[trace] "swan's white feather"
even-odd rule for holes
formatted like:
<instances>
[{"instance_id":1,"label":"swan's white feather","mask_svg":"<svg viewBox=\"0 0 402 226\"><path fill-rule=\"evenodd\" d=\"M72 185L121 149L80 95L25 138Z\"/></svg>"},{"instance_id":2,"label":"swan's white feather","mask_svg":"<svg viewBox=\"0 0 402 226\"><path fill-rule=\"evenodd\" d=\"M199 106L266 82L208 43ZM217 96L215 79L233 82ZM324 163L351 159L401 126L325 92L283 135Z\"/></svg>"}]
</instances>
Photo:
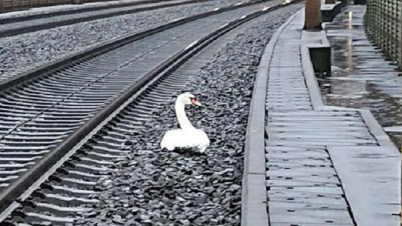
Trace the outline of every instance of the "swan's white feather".
<instances>
[{"instance_id":1,"label":"swan's white feather","mask_svg":"<svg viewBox=\"0 0 402 226\"><path fill-rule=\"evenodd\" d=\"M166 132L162 139L161 144L161 149L165 148L172 151L176 148L190 148L203 153L209 145L210 141L208 137L204 131L195 128L193 129L177 129L171 130Z\"/></svg>"}]
</instances>

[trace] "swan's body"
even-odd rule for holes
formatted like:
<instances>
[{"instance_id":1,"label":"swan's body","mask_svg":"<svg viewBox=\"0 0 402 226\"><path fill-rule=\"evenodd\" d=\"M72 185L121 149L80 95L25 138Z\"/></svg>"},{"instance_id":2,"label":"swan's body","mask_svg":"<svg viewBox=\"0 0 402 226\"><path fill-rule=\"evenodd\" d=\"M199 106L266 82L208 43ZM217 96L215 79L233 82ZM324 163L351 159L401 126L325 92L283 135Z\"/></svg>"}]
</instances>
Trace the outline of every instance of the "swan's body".
<instances>
[{"instance_id":1,"label":"swan's body","mask_svg":"<svg viewBox=\"0 0 402 226\"><path fill-rule=\"evenodd\" d=\"M210 142L205 132L201 130L197 129L186 130L180 129L171 130L166 132L162 140L161 144L161 148L165 148L171 151L177 148L185 148L185 149L189 148L194 149L200 152L204 152L209 145Z\"/></svg>"},{"instance_id":2,"label":"swan's body","mask_svg":"<svg viewBox=\"0 0 402 226\"><path fill-rule=\"evenodd\" d=\"M197 99L192 94L188 93L184 93L179 95L176 101L175 106L176 116L181 128L182 129L178 129L167 131L163 137L161 143L161 149L165 148L168 150L172 151L177 148L183 148L187 149L189 148L202 153L206 150L210 143L209 139L205 132L192 126L190 122L185 113L185 105L188 104L200 105Z\"/></svg>"}]
</instances>

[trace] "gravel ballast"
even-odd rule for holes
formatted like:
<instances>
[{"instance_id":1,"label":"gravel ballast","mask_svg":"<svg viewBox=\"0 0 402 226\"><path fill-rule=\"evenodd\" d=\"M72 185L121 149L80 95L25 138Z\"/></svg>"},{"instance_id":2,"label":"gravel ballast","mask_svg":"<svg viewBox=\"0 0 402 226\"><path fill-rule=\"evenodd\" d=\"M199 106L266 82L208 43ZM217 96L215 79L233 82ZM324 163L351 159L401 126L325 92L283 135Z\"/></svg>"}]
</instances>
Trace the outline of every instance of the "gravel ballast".
<instances>
[{"instance_id":1,"label":"gravel ballast","mask_svg":"<svg viewBox=\"0 0 402 226\"><path fill-rule=\"evenodd\" d=\"M185 89L177 92L190 91L200 98L203 107L188 107L187 113L193 125L206 131L211 141L211 145L204 154L170 152L159 148L161 138L166 130L178 128L173 107L174 99L167 105L153 112L153 116L145 125L144 130L131 137L125 144L132 144L131 154L124 160L116 161L114 167L117 171L99 185L100 192L94 197L100 200L91 211L83 213L77 225L220 225L240 225L241 205L241 186L243 166L243 153L249 108L254 80L261 55L273 32L294 13L303 6L297 4L275 11L254 22L248 23L248 28L225 45L216 55L213 60L200 70L197 77Z\"/></svg>"},{"instance_id":2,"label":"gravel ballast","mask_svg":"<svg viewBox=\"0 0 402 226\"><path fill-rule=\"evenodd\" d=\"M49 29L40 31L27 33L10 37L0 38L0 81L15 75L57 59L61 58L76 51L96 45L115 38L155 27L179 18L186 17L204 12L220 7L228 6L237 3L231 0L221 0L173 7L130 14L86 22Z\"/></svg>"},{"instance_id":3,"label":"gravel ballast","mask_svg":"<svg viewBox=\"0 0 402 226\"><path fill-rule=\"evenodd\" d=\"M24 10L14 11L0 14L0 19L9 19L19 17L33 16L42 15L50 13L61 12L66 12L74 10L87 9L93 9L93 8L109 6L113 7L113 6L125 4L130 3L134 3L142 1L143 0L117 0L115 1L106 1L92 2L77 4L67 4L48 6L40 7L36 7Z\"/></svg>"}]
</instances>

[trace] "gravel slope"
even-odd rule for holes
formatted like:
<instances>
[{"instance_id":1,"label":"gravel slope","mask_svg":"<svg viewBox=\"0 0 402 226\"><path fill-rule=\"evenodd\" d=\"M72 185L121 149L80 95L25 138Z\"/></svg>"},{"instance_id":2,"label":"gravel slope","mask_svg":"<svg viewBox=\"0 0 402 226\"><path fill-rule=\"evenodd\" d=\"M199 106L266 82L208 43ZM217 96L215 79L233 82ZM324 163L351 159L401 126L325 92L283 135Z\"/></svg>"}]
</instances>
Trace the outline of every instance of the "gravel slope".
<instances>
[{"instance_id":1,"label":"gravel slope","mask_svg":"<svg viewBox=\"0 0 402 226\"><path fill-rule=\"evenodd\" d=\"M108 225L112 224L135 225L240 225L241 201L241 186L244 142L253 83L261 55L267 42L275 30L292 14L302 7L299 5L293 5L286 8L273 12L254 22L249 23L245 33L238 35L224 46L215 57L213 61L199 71L198 77L189 84L186 91L190 91L198 96L204 107L191 107L186 111L194 125L205 130L211 140L211 145L204 155L170 152L159 148L160 139L165 131L176 127L173 102L154 112L152 119L147 122L144 130L129 139L133 145L131 154L123 161L116 161L115 165L118 170L107 179L107 183L100 184L98 188L102 190L96 197L101 201L90 212L82 213L82 218L77 225Z\"/></svg>"},{"instance_id":2,"label":"gravel slope","mask_svg":"<svg viewBox=\"0 0 402 226\"><path fill-rule=\"evenodd\" d=\"M193 4L130 14L86 22L49 29L0 39L0 81L35 67L63 57L72 52L98 44L114 38L154 27L182 17L185 17L200 13L219 7L229 6L239 1L227 0L214 1L197 4Z\"/></svg>"}]
</instances>

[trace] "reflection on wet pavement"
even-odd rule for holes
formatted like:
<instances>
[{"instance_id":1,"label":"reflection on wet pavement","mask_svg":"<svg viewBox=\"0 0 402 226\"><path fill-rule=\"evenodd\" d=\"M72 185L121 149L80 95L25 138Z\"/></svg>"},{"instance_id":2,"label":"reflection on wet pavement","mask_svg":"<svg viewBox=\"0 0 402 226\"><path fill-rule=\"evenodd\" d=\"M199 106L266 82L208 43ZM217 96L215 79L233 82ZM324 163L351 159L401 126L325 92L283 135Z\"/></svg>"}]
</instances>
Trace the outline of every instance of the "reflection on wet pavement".
<instances>
[{"instance_id":1,"label":"reflection on wet pavement","mask_svg":"<svg viewBox=\"0 0 402 226\"><path fill-rule=\"evenodd\" d=\"M332 22L326 25L327 34L332 47L332 73L331 77L318 79L323 97L323 101L328 105L356 108L371 110L375 117L383 127L396 126L402 126L402 79L398 77L398 73L395 66L390 65L390 61L386 61L380 50L372 45L366 38L363 25L363 18L365 10L365 6L349 5ZM398 147L402 147L402 133L388 133L393 141Z\"/></svg>"}]
</instances>

